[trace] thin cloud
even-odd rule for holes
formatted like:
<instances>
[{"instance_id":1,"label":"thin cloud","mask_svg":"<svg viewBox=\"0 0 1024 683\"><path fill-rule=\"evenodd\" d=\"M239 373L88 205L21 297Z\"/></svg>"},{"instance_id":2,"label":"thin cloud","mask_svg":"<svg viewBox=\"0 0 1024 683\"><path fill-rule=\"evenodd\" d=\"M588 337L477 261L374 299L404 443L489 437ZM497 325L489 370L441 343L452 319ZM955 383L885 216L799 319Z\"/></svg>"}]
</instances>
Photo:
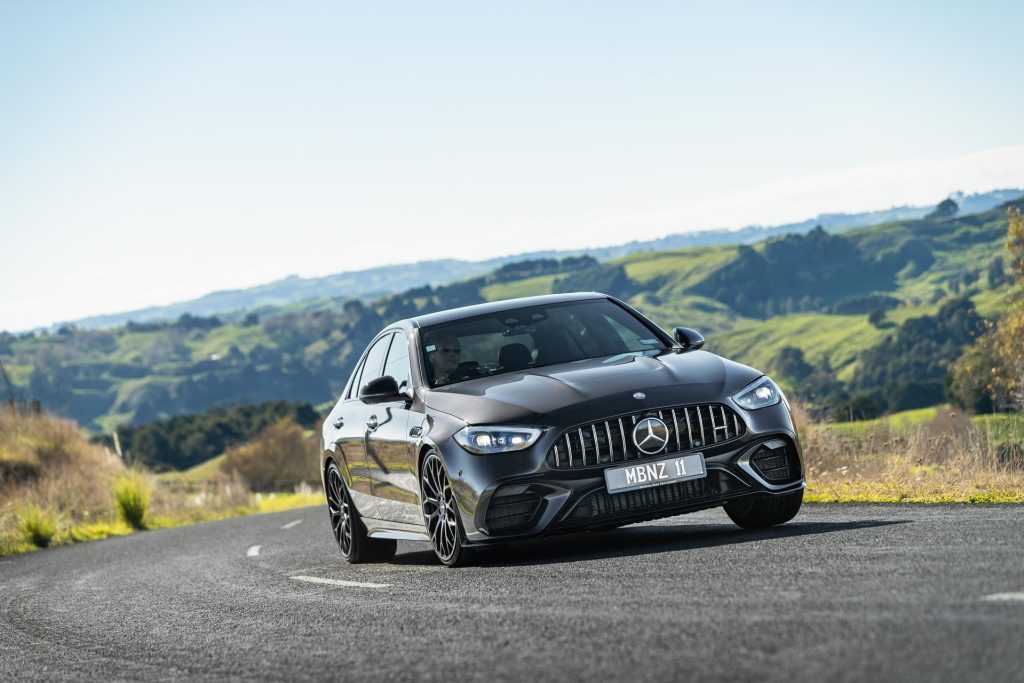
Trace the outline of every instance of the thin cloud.
<instances>
[{"instance_id":1,"label":"thin cloud","mask_svg":"<svg viewBox=\"0 0 1024 683\"><path fill-rule=\"evenodd\" d=\"M543 222L543 227L563 235L558 246L565 248L602 245L632 239L654 238L667 234L717 228L737 229L750 225L774 225L805 220L822 213L871 211L895 206L936 204L953 192L975 193L1004 188L1024 188L1024 144L990 149L974 153L935 159L911 160L853 168L775 180L756 187L696 198L672 208L610 217L578 216ZM535 230L542 226L534 224L528 227Z\"/></svg>"}]
</instances>

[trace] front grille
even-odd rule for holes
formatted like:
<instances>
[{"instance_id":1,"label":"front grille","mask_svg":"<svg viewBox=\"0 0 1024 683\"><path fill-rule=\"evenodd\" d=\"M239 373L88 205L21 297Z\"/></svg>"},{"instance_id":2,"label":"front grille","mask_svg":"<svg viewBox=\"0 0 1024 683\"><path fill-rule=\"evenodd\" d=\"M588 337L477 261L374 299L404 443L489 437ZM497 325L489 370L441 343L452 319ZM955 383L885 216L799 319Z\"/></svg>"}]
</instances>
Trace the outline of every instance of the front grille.
<instances>
[{"instance_id":1,"label":"front grille","mask_svg":"<svg viewBox=\"0 0 1024 683\"><path fill-rule=\"evenodd\" d=\"M775 440L762 445L750 458L750 463L765 480L774 484L785 483L796 479L800 473L799 462L793 447L787 440Z\"/></svg>"},{"instance_id":2,"label":"front grille","mask_svg":"<svg viewBox=\"0 0 1024 683\"><path fill-rule=\"evenodd\" d=\"M610 494L603 488L596 490L585 498L566 518L567 522L581 521L604 517L612 517L676 506L676 505L699 500L715 494L707 478L702 478L620 493Z\"/></svg>"},{"instance_id":3,"label":"front grille","mask_svg":"<svg viewBox=\"0 0 1024 683\"><path fill-rule=\"evenodd\" d=\"M724 443L737 438L745 432L744 424L733 410L723 404L698 404L653 410L648 410L585 424L568 430L560 436L546 456L549 467L560 469L573 469L659 456L667 453L689 450ZM660 418L668 427L668 441L660 451L648 454L639 450L632 438L633 427L639 420L651 416Z\"/></svg>"},{"instance_id":4,"label":"front grille","mask_svg":"<svg viewBox=\"0 0 1024 683\"><path fill-rule=\"evenodd\" d=\"M486 527L490 534L508 533L526 525L531 521L541 502L540 496L533 492L528 491L523 493L510 495L498 494L492 498L486 513Z\"/></svg>"}]
</instances>

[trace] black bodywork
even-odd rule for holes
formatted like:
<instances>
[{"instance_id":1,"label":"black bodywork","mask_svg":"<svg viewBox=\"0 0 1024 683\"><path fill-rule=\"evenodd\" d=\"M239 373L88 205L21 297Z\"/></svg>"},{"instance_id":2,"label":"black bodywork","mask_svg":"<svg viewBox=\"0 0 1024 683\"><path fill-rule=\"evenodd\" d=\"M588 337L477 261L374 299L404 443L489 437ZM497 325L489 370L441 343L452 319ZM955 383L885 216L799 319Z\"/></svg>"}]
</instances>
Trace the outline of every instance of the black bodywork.
<instances>
[{"instance_id":1,"label":"black bodywork","mask_svg":"<svg viewBox=\"0 0 1024 683\"><path fill-rule=\"evenodd\" d=\"M599 293L545 296L479 305L417 317L392 324L376 337L323 426L321 471L337 462L369 538L427 539L418 476L423 457L433 448L441 456L457 501L464 545L471 547L548 533L613 526L727 504L743 498L762 498L796 492L804 487L801 446L784 396L773 406L745 411L731 397L763 376L761 372L675 340L628 305ZM638 318L666 350L646 355L588 359L468 379L432 389L420 331L466 318L538 305L590 300L608 300ZM604 471L610 467L692 451L704 453L707 477L614 494L607 493ZM543 431L532 447L512 452L482 455L468 452L452 437L469 424L535 426ZM364 363L386 363L382 369L400 374L403 354L409 375L400 395L381 402L363 402L375 387L354 386ZM653 457L641 453L631 441L633 424L647 416L658 416L671 430L665 450ZM393 347L385 362L379 348Z\"/></svg>"}]
</instances>

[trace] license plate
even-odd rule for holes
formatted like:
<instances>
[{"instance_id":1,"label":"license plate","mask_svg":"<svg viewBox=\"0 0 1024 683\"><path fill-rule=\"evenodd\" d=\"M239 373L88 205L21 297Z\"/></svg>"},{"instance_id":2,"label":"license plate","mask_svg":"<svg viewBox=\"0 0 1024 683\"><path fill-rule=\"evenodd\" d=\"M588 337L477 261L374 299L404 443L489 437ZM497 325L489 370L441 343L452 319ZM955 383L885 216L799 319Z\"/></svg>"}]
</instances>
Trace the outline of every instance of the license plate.
<instances>
[{"instance_id":1,"label":"license plate","mask_svg":"<svg viewBox=\"0 0 1024 683\"><path fill-rule=\"evenodd\" d=\"M651 461L605 470L606 487L609 493L615 493L663 485L675 482L706 477L707 473L703 453L692 453L686 455Z\"/></svg>"}]
</instances>

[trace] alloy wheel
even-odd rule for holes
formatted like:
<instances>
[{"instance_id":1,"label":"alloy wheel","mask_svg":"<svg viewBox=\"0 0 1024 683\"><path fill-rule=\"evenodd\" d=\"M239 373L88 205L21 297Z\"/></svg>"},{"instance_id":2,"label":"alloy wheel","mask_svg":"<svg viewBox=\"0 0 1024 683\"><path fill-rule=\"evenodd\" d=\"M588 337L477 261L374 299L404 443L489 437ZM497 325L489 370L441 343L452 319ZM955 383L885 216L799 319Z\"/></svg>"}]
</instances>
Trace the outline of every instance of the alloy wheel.
<instances>
[{"instance_id":1,"label":"alloy wheel","mask_svg":"<svg viewBox=\"0 0 1024 683\"><path fill-rule=\"evenodd\" d=\"M335 466L328 471L327 492L328 506L332 528L335 538L343 554L347 557L351 555L353 544L353 530L348 493L341 476L340 472Z\"/></svg>"}]
</instances>

